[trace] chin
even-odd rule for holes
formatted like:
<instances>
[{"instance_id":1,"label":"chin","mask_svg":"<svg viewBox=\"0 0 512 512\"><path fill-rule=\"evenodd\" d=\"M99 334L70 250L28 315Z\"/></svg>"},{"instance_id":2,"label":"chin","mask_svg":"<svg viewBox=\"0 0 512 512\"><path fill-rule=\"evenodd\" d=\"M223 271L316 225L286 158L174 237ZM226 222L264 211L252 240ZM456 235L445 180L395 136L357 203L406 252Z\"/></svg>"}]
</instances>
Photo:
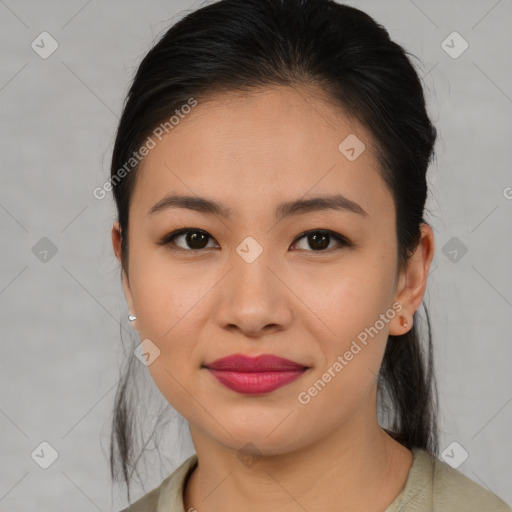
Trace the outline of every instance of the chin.
<instances>
[{"instance_id":1,"label":"chin","mask_svg":"<svg viewBox=\"0 0 512 512\"><path fill-rule=\"evenodd\" d=\"M279 436L274 430L276 426L269 426L263 430L260 428L254 428L248 429L246 425L241 425L239 430L234 426L229 431L233 437L223 434L222 439L218 439L219 443L241 455L249 455L254 457L263 456L281 455L293 450L296 440L292 438L293 433L283 429Z\"/></svg>"}]
</instances>

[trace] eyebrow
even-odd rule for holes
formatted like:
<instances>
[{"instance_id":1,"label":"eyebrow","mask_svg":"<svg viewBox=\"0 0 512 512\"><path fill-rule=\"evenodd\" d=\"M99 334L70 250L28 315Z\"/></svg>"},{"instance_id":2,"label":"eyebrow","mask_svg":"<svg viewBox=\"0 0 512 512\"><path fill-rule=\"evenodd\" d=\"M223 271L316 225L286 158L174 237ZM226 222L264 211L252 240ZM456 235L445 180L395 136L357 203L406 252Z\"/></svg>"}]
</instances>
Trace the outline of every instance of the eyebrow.
<instances>
[{"instance_id":1,"label":"eyebrow","mask_svg":"<svg viewBox=\"0 0 512 512\"><path fill-rule=\"evenodd\" d=\"M316 211L325 210L334 210L352 212L369 218L369 214L357 203L340 194L324 196L315 197L308 199L300 199L292 201L280 203L276 209L275 216L276 220L280 220L291 215L304 214ZM181 208L188 209L202 213L220 216L228 219L231 215L231 210L224 205L208 199L196 196L174 195L167 195L149 209L147 216L173 208Z\"/></svg>"}]
</instances>

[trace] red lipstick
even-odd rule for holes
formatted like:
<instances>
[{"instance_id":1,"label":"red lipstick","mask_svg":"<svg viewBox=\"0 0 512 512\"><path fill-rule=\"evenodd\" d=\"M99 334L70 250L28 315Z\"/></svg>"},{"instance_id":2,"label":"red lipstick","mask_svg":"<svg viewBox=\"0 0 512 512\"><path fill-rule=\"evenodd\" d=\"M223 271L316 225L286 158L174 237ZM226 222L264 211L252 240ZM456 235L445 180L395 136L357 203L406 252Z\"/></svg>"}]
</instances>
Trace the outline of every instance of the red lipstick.
<instances>
[{"instance_id":1,"label":"red lipstick","mask_svg":"<svg viewBox=\"0 0 512 512\"><path fill-rule=\"evenodd\" d=\"M234 354L204 365L217 380L225 386L234 391L246 394L261 394L270 392L297 379L309 368L291 360L268 354L253 357L241 354Z\"/></svg>"}]
</instances>

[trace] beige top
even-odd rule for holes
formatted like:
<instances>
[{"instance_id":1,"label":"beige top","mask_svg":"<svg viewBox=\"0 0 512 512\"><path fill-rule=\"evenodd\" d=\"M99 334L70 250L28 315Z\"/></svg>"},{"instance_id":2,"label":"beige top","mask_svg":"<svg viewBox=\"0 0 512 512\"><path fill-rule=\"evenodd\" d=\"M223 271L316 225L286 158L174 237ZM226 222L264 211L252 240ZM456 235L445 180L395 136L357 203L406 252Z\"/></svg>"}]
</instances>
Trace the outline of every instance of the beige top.
<instances>
[{"instance_id":1,"label":"beige top","mask_svg":"<svg viewBox=\"0 0 512 512\"><path fill-rule=\"evenodd\" d=\"M412 448L413 462L404 486L402 490L385 512L512 512L512 508L494 494L470 479L441 460L434 457L422 449ZM185 512L183 501L183 489L187 478L197 465L197 454L190 457L157 487L120 512Z\"/></svg>"}]
</instances>

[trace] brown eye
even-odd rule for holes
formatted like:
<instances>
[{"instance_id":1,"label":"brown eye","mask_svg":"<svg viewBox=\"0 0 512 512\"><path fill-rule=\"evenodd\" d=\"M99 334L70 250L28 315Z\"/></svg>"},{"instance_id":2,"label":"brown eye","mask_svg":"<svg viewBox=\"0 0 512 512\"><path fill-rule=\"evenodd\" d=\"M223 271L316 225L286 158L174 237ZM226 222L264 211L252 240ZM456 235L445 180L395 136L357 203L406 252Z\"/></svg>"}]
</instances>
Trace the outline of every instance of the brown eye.
<instances>
[{"instance_id":1,"label":"brown eye","mask_svg":"<svg viewBox=\"0 0 512 512\"><path fill-rule=\"evenodd\" d=\"M186 251L195 251L207 248L208 241L213 238L209 234L204 231L197 229L192 229L189 228L176 231L168 235L159 243L162 245L171 245ZM181 241L178 244L177 241Z\"/></svg>"},{"instance_id":2,"label":"brown eye","mask_svg":"<svg viewBox=\"0 0 512 512\"><path fill-rule=\"evenodd\" d=\"M295 240L297 241L293 245L298 245L297 240L306 239L306 242L310 249L306 247L299 247L300 250L311 250L314 252L323 252L327 249L331 249L330 244L333 240L337 242L339 246L348 246L351 244L345 238L338 234L331 231L321 230L316 230L305 233Z\"/></svg>"},{"instance_id":3,"label":"brown eye","mask_svg":"<svg viewBox=\"0 0 512 512\"><path fill-rule=\"evenodd\" d=\"M193 232L188 233L184 234L185 238L185 242L190 248L195 249L202 249L206 247L208 239L208 235L203 233Z\"/></svg>"}]
</instances>

